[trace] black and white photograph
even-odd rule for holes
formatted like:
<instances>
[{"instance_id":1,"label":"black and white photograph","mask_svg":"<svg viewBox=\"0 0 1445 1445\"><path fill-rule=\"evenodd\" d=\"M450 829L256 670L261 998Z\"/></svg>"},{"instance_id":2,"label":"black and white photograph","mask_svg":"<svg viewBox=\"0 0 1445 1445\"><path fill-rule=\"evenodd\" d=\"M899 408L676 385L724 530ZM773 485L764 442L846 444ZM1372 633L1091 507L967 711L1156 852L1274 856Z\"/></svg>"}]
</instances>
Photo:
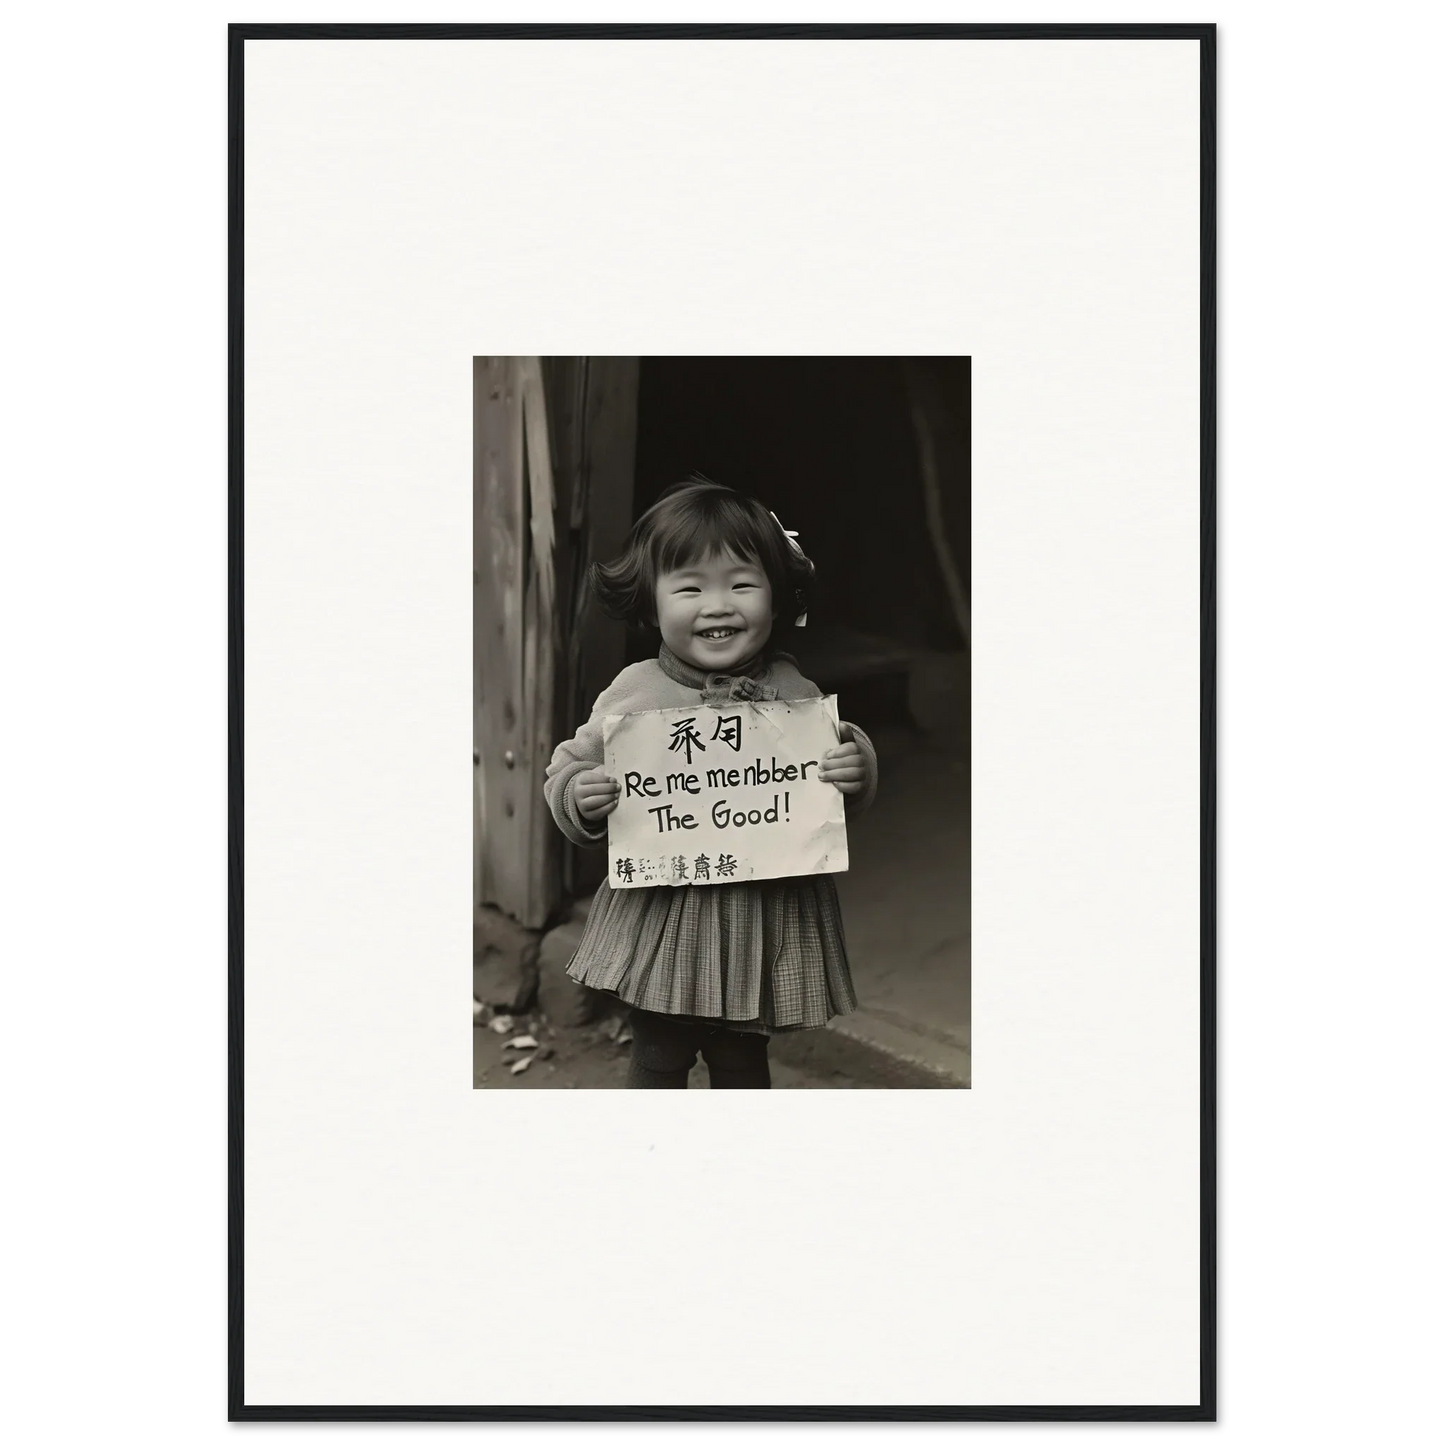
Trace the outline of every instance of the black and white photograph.
<instances>
[{"instance_id":1,"label":"black and white photograph","mask_svg":"<svg viewBox=\"0 0 1445 1445\"><path fill-rule=\"evenodd\" d=\"M474 1085L479 1088L968 1088L970 1083L969 358L479 357L474 360L475 950L473 968Z\"/></svg>"},{"instance_id":2,"label":"black and white photograph","mask_svg":"<svg viewBox=\"0 0 1445 1445\"><path fill-rule=\"evenodd\" d=\"M1212 1419L1214 1403L1213 1006L1214 33L1211 26L253 26L231 29L232 1100L231 1409L233 1419ZM752 1259L774 1269L793 1310L761 1309Z\"/></svg>"}]
</instances>

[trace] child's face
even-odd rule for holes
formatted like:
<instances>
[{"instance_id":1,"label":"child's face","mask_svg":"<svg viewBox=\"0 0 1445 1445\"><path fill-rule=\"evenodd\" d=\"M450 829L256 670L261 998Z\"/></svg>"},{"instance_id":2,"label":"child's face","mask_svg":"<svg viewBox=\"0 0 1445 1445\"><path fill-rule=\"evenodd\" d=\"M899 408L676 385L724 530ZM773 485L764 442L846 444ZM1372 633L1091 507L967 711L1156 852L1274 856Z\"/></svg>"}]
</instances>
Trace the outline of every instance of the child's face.
<instances>
[{"instance_id":1,"label":"child's face","mask_svg":"<svg viewBox=\"0 0 1445 1445\"><path fill-rule=\"evenodd\" d=\"M724 671L736 667L761 650L770 635L774 616L771 587L762 567L724 552L708 558L690 561L677 570L659 575L655 591L656 613L663 640L675 655L704 671Z\"/></svg>"}]
</instances>

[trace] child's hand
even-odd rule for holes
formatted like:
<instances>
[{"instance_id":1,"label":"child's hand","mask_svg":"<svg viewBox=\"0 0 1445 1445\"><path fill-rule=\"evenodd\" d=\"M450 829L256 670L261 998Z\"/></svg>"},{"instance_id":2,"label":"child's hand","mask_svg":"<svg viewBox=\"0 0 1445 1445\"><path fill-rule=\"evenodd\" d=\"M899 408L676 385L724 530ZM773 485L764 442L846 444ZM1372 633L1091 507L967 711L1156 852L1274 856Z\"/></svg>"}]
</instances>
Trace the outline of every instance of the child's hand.
<instances>
[{"instance_id":1,"label":"child's hand","mask_svg":"<svg viewBox=\"0 0 1445 1445\"><path fill-rule=\"evenodd\" d=\"M573 799L578 812L589 823L605 818L618 806L620 791L618 783L600 767L577 774L573 784Z\"/></svg>"},{"instance_id":2,"label":"child's hand","mask_svg":"<svg viewBox=\"0 0 1445 1445\"><path fill-rule=\"evenodd\" d=\"M821 780L833 783L843 794L857 794L866 787L866 771L861 750L851 738L851 731L845 723L840 730L840 735L848 738L837 747L827 750L821 759L818 775Z\"/></svg>"}]
</instances>

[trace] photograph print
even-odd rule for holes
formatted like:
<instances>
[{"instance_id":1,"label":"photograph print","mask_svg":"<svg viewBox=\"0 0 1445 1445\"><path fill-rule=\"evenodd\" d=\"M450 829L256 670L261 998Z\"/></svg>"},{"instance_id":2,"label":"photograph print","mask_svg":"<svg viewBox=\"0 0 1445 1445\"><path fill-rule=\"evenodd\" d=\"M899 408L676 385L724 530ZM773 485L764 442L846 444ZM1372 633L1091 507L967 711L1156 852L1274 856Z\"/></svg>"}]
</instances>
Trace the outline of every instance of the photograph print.
<instances>
[{"instance_id":1,"label":"photograph print","mask_svg":"<svg viewBox=\"0 0 1445 1445\"><path fill-rule=\"evenodd\" d=\"M473 1083L476 1088L970 1088L970 360L966 357L486 357L473 357Z\"/></svg>"}]
</instances>

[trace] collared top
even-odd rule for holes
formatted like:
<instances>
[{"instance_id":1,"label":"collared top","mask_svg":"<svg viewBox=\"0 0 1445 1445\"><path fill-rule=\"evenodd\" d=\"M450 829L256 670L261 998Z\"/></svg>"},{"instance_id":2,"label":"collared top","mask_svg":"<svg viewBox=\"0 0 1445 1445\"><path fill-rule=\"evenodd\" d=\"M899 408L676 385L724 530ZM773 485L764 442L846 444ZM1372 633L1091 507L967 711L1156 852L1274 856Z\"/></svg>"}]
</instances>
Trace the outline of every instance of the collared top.
<instances>
[{"instance_id":1,"label":"collared top","mask_svg":"<svg viewBox=\"0 0 1445 1445\"><path fill-rule=\"evenodd\" d=\"M796 660L781 651L765 649L735 669L705 672L693 666L673 653L664 642L659 651L658 665L667 677L685 687L699 691L702 703L711 706L747 701L774 701L779 697L779 688L770 676L777 662L786 662L796 669Z\"/></svg>"}]
</instances>

